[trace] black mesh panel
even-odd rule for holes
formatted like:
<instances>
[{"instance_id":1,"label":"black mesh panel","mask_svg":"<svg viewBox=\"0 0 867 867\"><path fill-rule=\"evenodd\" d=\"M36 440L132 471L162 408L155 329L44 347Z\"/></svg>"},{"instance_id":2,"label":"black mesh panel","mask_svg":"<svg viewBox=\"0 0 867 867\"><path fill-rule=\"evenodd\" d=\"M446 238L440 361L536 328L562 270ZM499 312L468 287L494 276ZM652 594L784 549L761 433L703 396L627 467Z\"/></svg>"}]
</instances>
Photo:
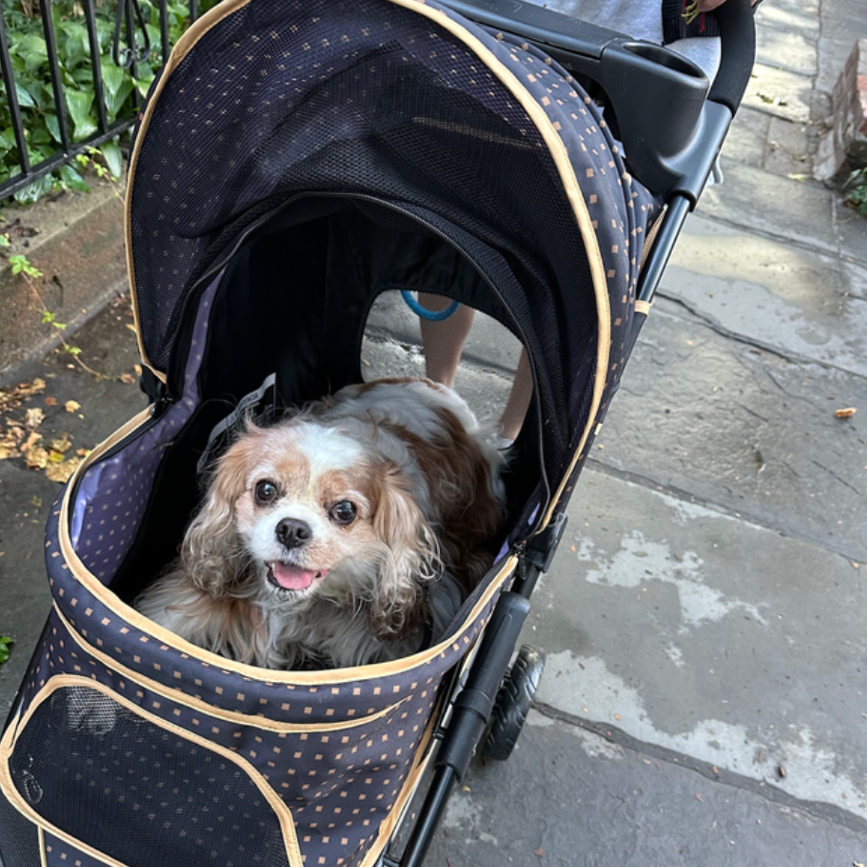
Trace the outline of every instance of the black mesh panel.
<instances>
[{"instance_id":1,"label":"black mesh panel","mask_svg":"<svg viewBox=\"0 0 867 867\"><path fill-rule=\"evenodd\" d=\"M27 820L0 794L0 861L7 867L37 867L40 863L37 828Z\"/></svg>"},{"instance_id":2,"label":"black mesh panel","mask_svg":"<svg viewBox=\"0 0 867 867\"><path fill-rule=\"evenodd\" d=\"M151 867L190 863L191 851L197 864L241 865L252 864L274 867L288 864L279 822L269 803L242 769L216 752L137 717L100 692L83 686L60 689L38 708L18 740L9 766L18 793L47 823L124 864Z\"/></svg>"}]
</instances>

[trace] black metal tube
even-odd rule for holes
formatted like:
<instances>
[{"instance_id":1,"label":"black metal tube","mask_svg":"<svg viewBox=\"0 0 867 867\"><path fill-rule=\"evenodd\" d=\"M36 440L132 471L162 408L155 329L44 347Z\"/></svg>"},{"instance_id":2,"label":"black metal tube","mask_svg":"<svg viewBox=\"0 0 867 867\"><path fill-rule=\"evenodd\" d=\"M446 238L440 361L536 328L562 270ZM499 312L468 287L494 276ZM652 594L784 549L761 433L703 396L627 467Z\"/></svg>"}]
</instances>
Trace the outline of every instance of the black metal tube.
<instances>
[{"instance_id":1,"label":"black metal tube","mask_svg":"<svg viewBox=\"0 0 867 867\"><path fill-rule=\"evenodd\" d=\"M663 221L645 266L639 279L637 299L641 301L650 302L654 295L685 220L693 206L690 199L683 195L674 195L661 221Z\"/></svg>"},{"instance_id":2,"label":"black metal tube","mask_svg":"<svg viewBox=\"0 0 867 867\"><path fill-rule=\"evenodd\" d=\"M18 100L6 33L5 20L0 9L0 67L12 118L13 129L19 156L19 163L24 177L29 178L31 167L24 134L24 125Z\"/></svg>"},{"instance_id":3,"label":"black metal tube","mask_svg":"<svg viewBox=\"0 0 867 867\"><path fill-rule=\"evenodd\" d=\"M68 152L71 145L66 108L53 23L50 0L40 0L40 6L43 28L47 49L55 105L63 150Z\"/></svg>"},{"instance_id":4,"label":"black metal tube","mask_svg":"<svg viewBox=\"0 0 867 867\"><path fill-rule=\"evenodd\" d=\"M159 7L160 24L161 46L161 57L160 59L161 65L165 65L171 50L170 39L168 25L168 15L167 0L160 0Z\"/></svg>"},{"instance_id":5,"label":"black metal tube","mask_svg":"<svg viewBox=\"0 0 867 867\"><path fill-rule=\"evenodd\" d=\"M108 122L104 96L104 88L100 56L99 40L96 25L96 17L94 0L85 0L84 8L91 59L91 65L94 83L94 91L98 121L98 128L100 132L105 132L108 127Z\"/></svg>"},{"instance_id":6,"label":"black metal tube","mask_svg":"<svg viewBox=\"0 0 867 867\"><path fill-rule=\"evenodd\" d=\"M136 118L128 118L109 127L106 132L97 134L72 146L68 153L59 151L54 155L39 163L26 175L17 175L0 185L0 198L4 198L12 195L38 178L56 169L69 162L70 158L80 153L85 153L89 147L96 147L119 134L134 124Z\"/></svg>"},{"instance_id":7,"label":"black metal tube","mask_svg":"<svg viewBox=\"0 0 867 867\"><path fill-rule=\"evenodd\" d=\"M436 771L421 811L399 862L400 867L420 867L423 863L431 843L440 823L450 793L458 778L452 767L439 767Z\"/></svg>"},{"instance_id":8,"label":"black metal tube","mask_svg":"<svg viewBox=\"0 0 867 867\"><path fill-rule=\"evenodd\" d=\"M190 0L190 24L194 23L198 19L199 15L199 7L198 0Z\"/></svg>"}]
</instances>

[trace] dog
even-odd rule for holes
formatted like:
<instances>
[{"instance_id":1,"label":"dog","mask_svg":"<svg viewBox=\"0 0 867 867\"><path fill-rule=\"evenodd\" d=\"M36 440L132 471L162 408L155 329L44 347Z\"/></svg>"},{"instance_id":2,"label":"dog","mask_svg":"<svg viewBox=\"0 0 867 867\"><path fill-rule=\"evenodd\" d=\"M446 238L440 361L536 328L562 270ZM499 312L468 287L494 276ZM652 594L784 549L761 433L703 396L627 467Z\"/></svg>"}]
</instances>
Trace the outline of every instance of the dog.
<instances>
[{"instance_id":1,"label":"dog","mask_svg":"<svg viewBox=\"0 0 867 867\"><path fill-rule=\"evenodd\" d=\"M346 667L386 661L410 655L443 632L464 599L494 562L492 546L502 521L505 503L501 454L485 436L469 406L454 391L429 380L405 378L352 385L271 426L261 427L248 420L245 430L219 459L203 504L186 533L178 562L135 602L139 612L196 645L241 662L272 669Z\"/></svg>"}]
</instances>

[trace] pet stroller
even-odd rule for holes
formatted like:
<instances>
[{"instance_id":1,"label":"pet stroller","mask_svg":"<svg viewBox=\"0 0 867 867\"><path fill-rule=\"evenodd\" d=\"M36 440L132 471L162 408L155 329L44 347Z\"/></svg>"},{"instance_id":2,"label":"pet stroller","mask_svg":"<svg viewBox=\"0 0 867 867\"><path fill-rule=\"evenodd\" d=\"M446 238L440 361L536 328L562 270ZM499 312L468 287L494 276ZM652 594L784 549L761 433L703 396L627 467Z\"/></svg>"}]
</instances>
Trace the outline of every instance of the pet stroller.
<instances>
[{"instance_id":1,"label":"pet stroller","mask_svg":"<svg viewBox=\"0 0 867 867\"><path fill-rule=\"evenodd\" d=\"M477 746L504 758L518 736L540 661L525 650L506 674L537 577L553 557L576 476L610 401L682 222L703 188L749 76L755 43L748 0L730 0L719 12L724 61L712 89L699 69L673 53L538 8L514 4L514 17L503 17L488 3L393 0L226 0L190 27L152 88L137 125L131 160L126 225L129 268L149 407L96 448L60 495L47 528L46 556L54 605L0 743L0 854L6 867L40 865L420 865L452 784L462 777ZM228 409L263 397L293 407L364 378L360 356L365 324L375 299L397 289L449 296L500 321L527 350L534 398L507 471L508 515L495 564L443 635L406 660L348 669L295 672L257 669L198 649L142 617L130 603L172 558L200 493L196 467ZM401 855L386 852L429 763L434 773Z\"/></svg>"}]
</instances>

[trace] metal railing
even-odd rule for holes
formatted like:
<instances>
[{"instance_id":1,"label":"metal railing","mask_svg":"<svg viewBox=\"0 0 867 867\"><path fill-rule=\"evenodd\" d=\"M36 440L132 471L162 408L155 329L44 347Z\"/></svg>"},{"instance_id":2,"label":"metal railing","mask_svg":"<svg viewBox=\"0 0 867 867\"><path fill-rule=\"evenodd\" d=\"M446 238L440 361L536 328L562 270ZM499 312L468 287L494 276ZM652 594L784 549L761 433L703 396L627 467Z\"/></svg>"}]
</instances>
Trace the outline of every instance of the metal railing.
<instances>
[{"instance_id":1,"label":"metal railing","mask_svg":"<svg viewBox=\"0 0 867 867\"><path fill-rule=\"evenodd\" d=\"M111 118L106 105L106 85L98 26L107 27L107 15L102 3L98 12L95 0L80 0L64 4L82 20L86 30L94 99L93 133L80 138L72 135L67 97L71 85L64 81L64 59L59 53L54 14L63 15L60 0L17 0L20 15L24 9L31 20L40 17L54 104L40 110L43 116L52 112L57 124L52 127L57 149L52 155L33 161L28 148L27 112L39 110L39 106L21 105L33 99L19 89L10 48L6 16L11 13L16 0L0 0L0 70L14 138L14 148L7 150L7 167L0 167L0 201L10 196L118 135L133 124L142 99L137 87L131 89L127 111ZM177 20L177 2L172 3L175 12L170 12L169 0L150 0L144 12L138 0L113 0L109 14L114 13L114 33L111 57L115 66L128 74L134 82L138 80L140 68L147 63L155 72L170 53L170 14ZM189 0L185 5L190 24L199 16L199 0ZM155 55L148 30L159 30L159 57ZM13 166L10 175L8 164L13 150L19 171Z\"/></svg>"}]
</instances>

